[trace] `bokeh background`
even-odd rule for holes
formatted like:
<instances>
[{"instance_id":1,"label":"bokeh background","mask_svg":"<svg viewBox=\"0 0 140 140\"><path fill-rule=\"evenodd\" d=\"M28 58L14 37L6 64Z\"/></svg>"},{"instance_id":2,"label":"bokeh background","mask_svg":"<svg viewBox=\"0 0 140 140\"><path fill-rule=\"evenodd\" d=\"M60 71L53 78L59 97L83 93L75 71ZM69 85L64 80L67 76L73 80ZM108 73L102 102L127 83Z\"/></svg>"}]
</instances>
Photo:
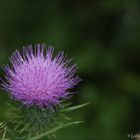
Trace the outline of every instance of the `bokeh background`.
<instances>
[{"instance_id":1,"label":"bokeh background","mask_svg":"<svg viewBox=\"0 0 140 140\"><path fill-rule=\"evenodd\" d=\"M140 130L140 61L140 3L137 1L119 1L115 0L101 1L84 1L80 0L72 1L28 1L0 0L0 65L8 63L8 58L15 49L21 50L23 46L30 44L45 43L49 46L50 45L55 46L56 50L64 50L69 57L73 57L79 68L78 73L83 80L75 90L79 90L79 93L71 99L74 106L86 102L90 102L90 105L69 114L74 120L85 120L85 123L74 126L68 127L56 133L57 139L76 140L86 140L99 139L112 140L116 139L121 140L121 139L128 140L127 134L133 133L134 134L138 134ZM0 93L0 121L7 119L9 108L7 108L6 104L9 99L7 93L1 90ZM0 76L3 77L4 72L0 68Z\"/></svg>"}]
</instances>

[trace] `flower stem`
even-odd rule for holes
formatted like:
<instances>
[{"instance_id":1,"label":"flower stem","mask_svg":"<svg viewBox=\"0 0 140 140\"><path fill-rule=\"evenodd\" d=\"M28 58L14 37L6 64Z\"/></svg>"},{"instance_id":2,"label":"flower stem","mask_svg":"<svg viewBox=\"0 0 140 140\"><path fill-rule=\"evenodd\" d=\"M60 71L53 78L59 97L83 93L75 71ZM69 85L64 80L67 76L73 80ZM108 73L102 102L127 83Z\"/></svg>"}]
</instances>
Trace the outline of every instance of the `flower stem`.
<instances>
[{"instance_id":1,"label":"flower stem","mask_svg":"<svg viewBox=\"0 0 140 140\"><path fill-rule=\"evenodd\" d=\"M41 134L37 136L30 138L26 139L29 140L37 140L47 135L57 131L58 130L65 127L72 125L78 124L84 122L82 121L78 121L76 122L72 122L59 126L58 126L51 130L47 132Z\"/></svg>"}]
</instances>

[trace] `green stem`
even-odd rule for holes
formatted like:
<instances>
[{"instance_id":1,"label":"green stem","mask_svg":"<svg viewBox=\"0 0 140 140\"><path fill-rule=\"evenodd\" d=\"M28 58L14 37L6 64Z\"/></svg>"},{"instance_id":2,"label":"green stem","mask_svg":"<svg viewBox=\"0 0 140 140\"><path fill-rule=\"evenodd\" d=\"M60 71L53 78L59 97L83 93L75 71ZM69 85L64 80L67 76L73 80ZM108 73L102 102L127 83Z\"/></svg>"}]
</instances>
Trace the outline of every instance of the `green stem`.
<instances>
[{"instance_id":1,"label":"green stem","mask_svg":"<svg viewBox=\"0 0 140 140\"><path fill-rule=\"evenodd\" d=\"M72 122L65 124L61 126L58 126L51 130L47 132L45 132L37 136L30 138L26 139L29 140L37 140L43 137L56 131L62 128L72 125L78 124L84 122L82 121L78 121L76 122Z\"/></svg>"},{"instance_id":2,"label":"green stem","mask_svg":"<svg viewBox=\"0 0 140 140\"><path fill-rule=\"evenodd\" d=\"M71 107L68 107L61 110L61 112L70 112L77 109L81 108L90 104L89 102L87 103L86 103L79 105Z\"/></svg>"}]
</instances>

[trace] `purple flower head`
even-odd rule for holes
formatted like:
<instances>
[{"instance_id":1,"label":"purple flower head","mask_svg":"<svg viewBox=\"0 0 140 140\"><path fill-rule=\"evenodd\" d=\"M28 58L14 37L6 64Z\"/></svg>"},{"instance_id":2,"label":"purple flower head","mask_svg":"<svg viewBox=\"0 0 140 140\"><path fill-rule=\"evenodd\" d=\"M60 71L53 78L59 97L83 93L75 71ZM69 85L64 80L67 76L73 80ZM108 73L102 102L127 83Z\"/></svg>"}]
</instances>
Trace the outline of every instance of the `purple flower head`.
<instances>
[{"instance_id":1,"label":"purple flower head","mask_svg":"<svg viewBox=\"0 0 140 140\"><path fill-rule=\"evenodd\" d=\"M29 107L33 105L37 106L41 108L45 108L52 109L54 105L55 106L59 105L63 100L63 99L68 98L71 93L71 92L68 91L80 82L80 78L77 77L75 73L76 73L77 68L75 64L71 66L70 65L71 59L67 59L63 52L59 52L56 56L57 57L53 57L54 48L50 47L46 49L44 44L39 44L35 46L34 50L31 45L23 48L23 52L22 56L18 50L17 50L13 53L10 59L10 61L12 65L8 65L4 66L4 69L6 73L6 82L3 81L2 85L6 91L7 91L11 94L13 98L20 101L24 104Z\"/></svg>"}]
</instances>

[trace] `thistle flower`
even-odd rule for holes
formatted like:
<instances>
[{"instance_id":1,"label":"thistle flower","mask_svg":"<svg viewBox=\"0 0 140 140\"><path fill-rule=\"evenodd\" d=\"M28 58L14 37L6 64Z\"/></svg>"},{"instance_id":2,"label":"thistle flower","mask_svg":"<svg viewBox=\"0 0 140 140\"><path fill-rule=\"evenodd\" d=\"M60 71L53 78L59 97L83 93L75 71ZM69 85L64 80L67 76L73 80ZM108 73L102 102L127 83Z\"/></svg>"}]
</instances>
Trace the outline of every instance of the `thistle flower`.
<instances>
[{"instance_id":1,"label":"thistle flower","mask_svg":"<svg viewBox=\"0 0 140 140\"><path fill-rule=\"evenodd\" d=\"M17 50L13 53L10 59L10 61L11 65L6 65L3 67L5 71L6 75L6 77L5 75L6 81L2 83L3 88L10 93L11 97L21 102L28 107L35 106L39 107L40 108L44 108L53 109L54 106L56 106L60 105L63 100L68 98L69 96L72 92L68 91L71 89L80 82L80 78L75 74L77 69L77 67L75 64L70 66L71 59L67 59L67 58L64 54L64 52L60 52L55 56L57 57L53 57L54 50L53 46L46 49L44 44L39 44L35 46L34 50L30 44L28 47L23 47L23 52L22 56L18 50Z\"/></svg>"}]
</instances>

